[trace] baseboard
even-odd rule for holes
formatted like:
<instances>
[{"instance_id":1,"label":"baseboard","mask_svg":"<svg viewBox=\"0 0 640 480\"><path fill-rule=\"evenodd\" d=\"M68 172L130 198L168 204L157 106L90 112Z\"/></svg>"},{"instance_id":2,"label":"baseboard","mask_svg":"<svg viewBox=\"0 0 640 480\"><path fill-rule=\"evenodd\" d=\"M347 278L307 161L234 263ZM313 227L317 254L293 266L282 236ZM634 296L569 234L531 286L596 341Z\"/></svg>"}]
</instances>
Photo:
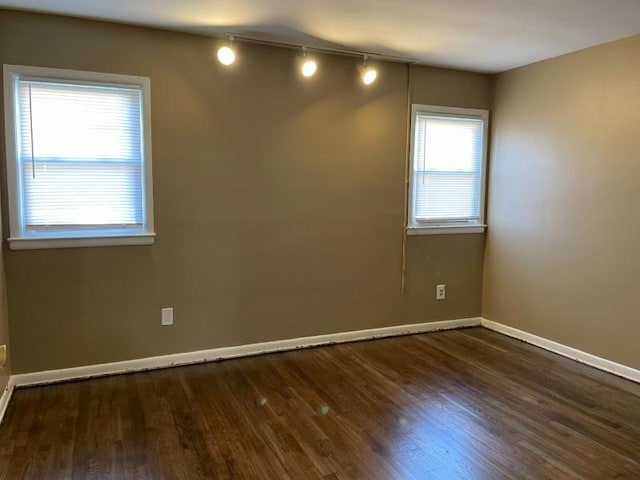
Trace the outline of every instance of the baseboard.
<instances>
[{"instance_id":1,"label":"baseboard","mask_svg":"<svg viewBox=\"0 0 640 480\"><path fill-rule=\"evenodd\" d=\"M10 376L7 384L3 391L0 397L0 425L3 419L13 392L15 385L13 376Z\"/></svg>"},{"instance_id":2,"label":"baseboard","mask_svg":"<svg viewBox=\"0 0 640 480\"><path fill-rule=\"evenodd\" d=\"M629 380L640 383L640 371L632 368L585 352L547 339L494 321L481 318L481 325L486 328L517 339L571 359L609 373L611 373Z\"/></svg>"},{"instance_id":3,"label":"baseboard","mask_svg":"<svg viewBox=\"0 0 640 480\"><path fill-rule=\"evenodd\" d=\"M203 350L94 365L14 375L15 387L39 385L110 375L143 371L197 363L201 363L233 358L333 344L366 340L387 337L469 327L480 326L481 318L472 318L440 321L425 323L395 326L314 336Z\"/></svg>"}]
</instances>

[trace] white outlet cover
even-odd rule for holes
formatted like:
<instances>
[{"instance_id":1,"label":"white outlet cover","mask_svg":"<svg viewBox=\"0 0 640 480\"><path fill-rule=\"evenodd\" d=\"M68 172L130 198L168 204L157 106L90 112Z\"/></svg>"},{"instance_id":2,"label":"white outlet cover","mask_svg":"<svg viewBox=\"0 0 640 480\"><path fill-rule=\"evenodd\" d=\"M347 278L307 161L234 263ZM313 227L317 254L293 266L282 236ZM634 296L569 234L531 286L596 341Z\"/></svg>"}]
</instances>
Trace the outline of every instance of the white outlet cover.
<instances>
[{"instance_id":1,"label":"white outlet cover","mask_svg":"<svg viewBox=\"0 0 640 480\"><path fill-rule=\"evenodd\" d=\"M173 325L173 308L162 308L161 318L161 322L162 326L166 326Z\"/></svg>"},{"instance_id":2,"label":"white outlet cover","mask_svg":"<svg viewBox=\"0 0 640 480\"><path fill-rule=\"evenodd\" d=\"M438 300L442 300L446 299L446 285L444 284L439 284L441 285L437 285L436 292L436 299Z\"/></svg>"}]
</instances>

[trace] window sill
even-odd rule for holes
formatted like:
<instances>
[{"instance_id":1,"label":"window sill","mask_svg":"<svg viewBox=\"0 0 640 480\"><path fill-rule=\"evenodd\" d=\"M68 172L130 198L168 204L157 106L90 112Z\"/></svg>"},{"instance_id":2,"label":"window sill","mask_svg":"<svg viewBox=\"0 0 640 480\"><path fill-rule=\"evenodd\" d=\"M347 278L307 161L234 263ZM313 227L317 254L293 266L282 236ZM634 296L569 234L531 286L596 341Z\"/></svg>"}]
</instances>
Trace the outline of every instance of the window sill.
<instances>
[{"instance_id":1,"label":"window sill","mask_svg":"<svg viewBox=\"0 0 640 480\"><path fill-rule=\"evenodd\" d=\"M484 233L487 225L463 225L459 226L447 225L435 225L431 226L410 226L406 228L407 236L428 235L459 234L471 234Z\"/></svg>"},{"instance_id":2,"label":"window sill","mask_svg":"<svg viewBox=\"0 0 640 480\"><path fill-rule=\"evenodd\" d=\"M45 249L62 248L97 247L114 246L153 245L155 241L155 233L150 233L146 234L142 234L115 236L87 237L45 238L47 237L31 238L8 238L10 250L16 250Z\"/></svg>"}]
</instances>

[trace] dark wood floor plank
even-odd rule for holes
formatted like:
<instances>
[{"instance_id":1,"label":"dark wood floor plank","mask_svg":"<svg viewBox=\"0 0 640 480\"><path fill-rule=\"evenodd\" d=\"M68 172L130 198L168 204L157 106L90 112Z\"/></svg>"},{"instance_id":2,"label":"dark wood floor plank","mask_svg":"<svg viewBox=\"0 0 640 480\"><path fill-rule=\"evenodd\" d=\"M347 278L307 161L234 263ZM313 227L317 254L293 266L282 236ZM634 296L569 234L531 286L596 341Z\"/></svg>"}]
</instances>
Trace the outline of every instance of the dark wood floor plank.
<instances>
[{"instance_id":1,"label":"dark wood floor plank","mask_svg":"<svg viewBox=\"0 0 640 480\"><path fill-rule=\"evenodd\" d=\"M537 373L522 372L520 378L527 378L516 383L507 376L499 378L502 388L498 401L502 407L507 409L511 417L519 417L519 421L528 426L528 433L532 438L536 438L541 442L554 442L558 444L555 451L565 457L570 456L570 451L565 449L574 446L574 442L562 442L562 436L558 434L556 421L559 417L565 423L571 423L578 426L572 433L577 434L581 430L597 423L597 429L591 429L589 452L596 453L608 447L599 441L606 439L605 443L611 441L618 442L620 448L615 453L610 451L606 456L608 459L612 455L622 456L623 463L627 463L632 458L637 456L637 442L630 443L629 440L639 438L635 435L630 438L622 432L610 430L606 424L598 423L594 419L585 414L579 402L567 402L560 394L565 388L566 383L563 379L555 384L553 377L539 378L539 382L532 382L531 378L537 378ZM489 383L482 388L487 391L495 391L490 386L490 378L501 371L509 373L512 366L506 365L494 367L492 371L482 376ZM444 339L435 346L450 351L456 348L452 345L448 345ZM526 407L520 414L517 410L518 396ZM541 429L535 422L545 421L545 428ZM482 362L478 362L470 368L482 368ZM589 395L584 391L585 401L590 402ZM505 395L504 392L516 392L518 395ZM491 404L495 401L489 397L486 402ZM580 458L584 453L578 452L575 458ZM637 402L637 398L631 398L630 402ZM624 453L628 453L630 457L624 457ZM475 379L481 375L474 375ZM499 416L493 413L494 418Z\"/></svg>"},{"instance_id":2,"label":"dark wood floor plank","mask_svg":"<svg viewBox=\"0 0 640 480\"><path fill-rule=\"evenodd\" d=\"M0 479L217 479L283 479L287 480L404 479L408 480L499 479L640 479L640 386L482 328L475 328L341 345L17 390L0 429Z\"/></svg>"}]
</instances>

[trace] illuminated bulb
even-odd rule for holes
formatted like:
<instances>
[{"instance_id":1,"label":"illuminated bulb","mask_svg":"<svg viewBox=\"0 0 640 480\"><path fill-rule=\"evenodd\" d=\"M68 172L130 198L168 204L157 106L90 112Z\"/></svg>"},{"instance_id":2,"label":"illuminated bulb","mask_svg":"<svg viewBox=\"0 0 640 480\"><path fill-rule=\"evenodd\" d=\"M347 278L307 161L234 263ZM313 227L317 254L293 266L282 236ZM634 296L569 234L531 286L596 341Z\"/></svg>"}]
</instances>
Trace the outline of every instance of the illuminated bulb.
<instances>
[{"instance_id":1,"label":"illuminated bulb","mask_svg":"<svg viewBox=\"0 0 640 480\"><path fill-rule=\"evenodd\" d=\"M373 68L369 67L369 68L364 69L362 73L362 81L365 85L369 85L371 84L376 80L377 76L377 71Z\"/></svg>"},{"instance_id":2,"label":"illuminated bulb","mask_svg":"<svg viewBox=\"0 0 640 480\"><path fill-rule=\"evenodd\" d=\"M218 50L217 55L218 59L222 64L227 66L232 64L235 60L235 53L231 47L227 46L223 46Z\"/></svg>"},{"instance_id":3,"label":"illuminated bulb","mask_svg":"<svg viewBox=\"0 0 640 480\"><path fill-rule=\"evenodd\" d=\"M306 60L302 66L302 70L301 68L302 74L306 77L310 77L314 75L316 73L317 69L317 63L313 60Z\"/></svg>"}]
</instances>

